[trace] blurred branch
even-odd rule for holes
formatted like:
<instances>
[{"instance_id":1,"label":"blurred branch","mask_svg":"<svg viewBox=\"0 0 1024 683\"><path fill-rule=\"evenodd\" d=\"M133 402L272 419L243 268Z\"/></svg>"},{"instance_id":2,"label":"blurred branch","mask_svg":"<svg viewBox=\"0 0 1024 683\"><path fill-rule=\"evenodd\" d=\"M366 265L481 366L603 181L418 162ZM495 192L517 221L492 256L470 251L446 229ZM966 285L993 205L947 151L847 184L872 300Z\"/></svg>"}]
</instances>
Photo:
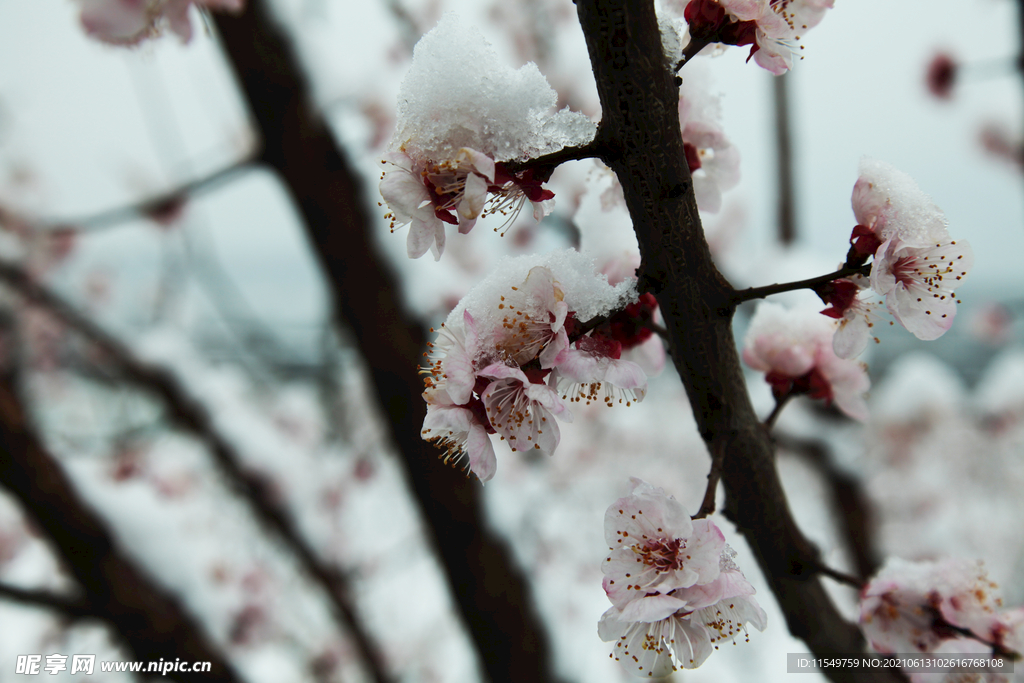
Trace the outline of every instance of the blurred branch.
<instances>
[{"instance_id":1,"label":"blurred branch","mask_svg":"<svg viewBox=\"0 0 1024 683\"><path fill-rule=\"evenodd\" d=\"M783 433L774 433L774 439L779 447L803 458L816 468L831 491L831 497L847 547L852 554L858 577L863 581L874 575L880 566L879 559L872 543L870 503L858 479L835 466L827 445L824 441L801 438Z\"/></svg>"},{"instance_id":2,"label":"blurred branch","mask_svg":"<svg viewBox=\"0 0 1024 683\"><path fill-rule=\"evenodd\" d=\"M424 328L403 309L396 275L374 245L373 227L385 231L385 222L367 214L367 195L357 175L336 144L319 113L312 108L309 84L282 30L275 23L266 0L256 0L239 17L215 16L218 28L264 140L261 161L275 170L287 187L303 219L304 228L332 292L335 319L349 328L369 371L381 412L389 423L391 439L405 465L407 480L428 526L427 539L440 558L453 598L475 645L486 676L493 681L552 681L548 640L535 609L526 580L505 543L491 532L483 517L480 484L438 464L438 451L419 437L426 409L420 394L423 386L418 370L425 344Z\"/></svg>"},{"instance_id":3,"label":"blurred branch","mask_svg":"<svg viewBox=\"0 0 1024 683\"><path fill-rule=\"evenodd\" d=\"M791 124L789 83L792 76L788 73L773 77L773 94L777 168L778 236L780 243L785 246L791 245L796 239L795 189L793 167L793 147L791 131Z\"/></svg>"},{"instance_id":4,"label":"blurred branch","mask_svg":"<svg viewBox=\"0 0 1024 683\"><path fill-rule=\"evenodd\" d=\"M66 218L42 218L34 221L50 229L67 228L83 231L112 227L124 222L141 218L159 219L175 211L193 196L211 192L234 181L247 172L248 160L242 160L206 176L184 184L170 191L161 193L133 203L119 206L88 215Z\"/></svg>"},{"instance_id":5,"label":"blurred branch","mask_svg":"<svg viewBox=\"0 0 1024 683\"><path fill-rule=\"evenodd\" d=\"M16 365L8 352L0 371L0 484L18 500L26 512L46 534L60 557L84 590L88 604L98 617L109 623L125 642L135 660L179 659L212 662L212 671L203 673L179 672L175 677L182 681L236 683L240 680L233 668L207 641L200 627L172 594L157 586L115 543L104 522L81 498L55 459L46 450L30 423L16 387ZM72 606L34 592L10 589L3 594L26 603L31 596L50 607L84 617L82 605ZM13 345L7 330L0 330L5 351L10 352Z\"/></svg>"},{"instance_id":6,"label":"blurred branch","mask_svg":"<svg viewBox=\"0 0 1024 683\"><path fill-rule=\"evenodd\" d=\"M638 271L641 291L653 292L663 314L675 365L687 392L699 430L714 460L721 458L727 516L747 539L786 618L789 630L819 656L858 652L866 646L858 627L842 618L817 576L818 551L800 531L792 515L774 463L774 447L751 405L731 328L737 293L715 267L701 224L678 122L678 95L673 72L663 56L661 36L652 3L627 0L575 0L588 48L604 115L598 134L599 141L621 152L605 161L620 179L640 248L643 263ZM894 681L900 678L895 672L830 670L833 681Z\"/></svg>"},{"instance_id":7,"label":"blurred branch","mask_svg":"<svg viewBox=\"0 0 1024 683\"><path fill-rule=\"evenodd\" d=\"M63 616L75 620L90 617L103 618L88 601L60 595L49 591L43 590L24 589L6 584L0 582L0 598L14 603L43 608L58 612Z\"/></svg>"},{"instance_id":8,"label":"blurred branch","mask_svg":"<svg viewBox=\"0 0 1024 683\"><path fill-rule=\"evenodd\" d=\"M209 412L199 402L192 398L174 375L166 369L140 361L125 344L116 339L57 295L35 282L18 266L0 258L0 278L31 302L44 308L94 345L123 373L126 380L152 392L164 402L174 423L197 437L207 445L216 464L231 486L249 505L251 511L263 526L274 533L299 560L304 569L329 597L338 621L353 640L364 663L378 682L390 680L377 653L357 619L349 598L345 579L340 573L322 561L304 539L288 513L271 492L262 478L248 471L233 445L216 430Z\"/></svg>"}]
</instances>

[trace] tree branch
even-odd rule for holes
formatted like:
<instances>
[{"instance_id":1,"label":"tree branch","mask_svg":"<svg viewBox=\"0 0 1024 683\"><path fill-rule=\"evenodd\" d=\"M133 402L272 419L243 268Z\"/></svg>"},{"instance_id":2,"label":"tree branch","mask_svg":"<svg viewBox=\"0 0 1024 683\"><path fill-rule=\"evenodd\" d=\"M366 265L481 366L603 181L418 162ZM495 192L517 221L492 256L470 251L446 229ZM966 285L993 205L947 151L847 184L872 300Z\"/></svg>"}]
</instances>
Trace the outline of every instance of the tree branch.
<instances>
[{"instance_id":1,"label":"tree branch","mask_svg":"<svg viewBox=\"0 0 1024 683\"><path fill-rule=\"evenodd\" d=\"M143 217L158 217L167 213L184 204L188 198L214 191L232 182L245 171L248 160L242 160L210 174L184 184L170 191L160 193L133 203L104 210L90 215L67 218L43 218L33 221L49 229L68 228L85 231L113 227L121 223Z\"/></svg>"},{"instance_id":2,"label":"tree branch","mask_svg":"<svg viewBox=\"0 0 1024 683\"><path fill-rule=\"evenodd\" d=\"M565 147L554 152L532 159L505 163L509 172L517 174L527 170L534 170L534 178L543 182L548 181L556 167L568 161L581 160L606 156L610 151L602 147L596 139L584 145Z\"/></svg>"},{"instance_id":3,"label":"tree branch","mask_svg":"<svg viewBox=\"0 0 1024 683\"><path fill-rule=\"evenodd\" d=\"M865 641L856 626L843 619L827 595L812 566L818 552L796 526L775 468L773 447L750 402L730 326L737 294L715 267L700 222L678 123L678 95L671 68L663 56L658 26L652 3L626 0L577 0L577 11L585 34L604 115L598 138L621 153L605 160L619 176L641 250L640 285L655 295L665 319L672 356L685 387L700 431L714 460L720 456L727 499L726 514L746 537L787 619L790 631L820 656L862 651ZM857 672L837 670L830 673L836 681L893 681L899 678L890 671Z\"/></svg>"},{"instance_id":4,"label":"tree branch","mask_svg":"<svg viewBox=\"0 0 1024 683\"><path fill-rule=\"evenodd\" d=\"M64 617L74 620L91 617L103 619L102 615L86 600L61 595L44 590L25 589L9 585L4 583L0 583L0 599L24 605L39 607L58 612Z\"/></svg>"},{"instance_id":5,"label":"tree branch","mask_svg":"<svg viewBox=\"0 0 1024 683\"><path fill-rule=\"evenodd\" d=\"M349 597L345 579L338 571L320 559L299 532L290 516L261 479L248 471L233 445L218 432L209 413L202 404L192 398L174 375L166 369L145 363L138 359L131 350L55 294L36 282L20 267L0 258L0 278L28 300L50 312L96 347L123 373L126 380L154 393L168 408L170 418L180 427L193 434L207 445L216 465L237 494L241 496L259 522L281 540L288 549L296 555L305 571L326 593L335 611L335 617L354 642L356 648L376 681L390 680L376 650L358 621Z\"/></svg>"},{"instance_id":6,"label":"tree branch","mask_svg":"<svg viewBox=\"0 0 1024 683\"><path fill-rule=\"evenodd\" d=\"M813 289L838 279L846 278L856 275L866 276L870 274L871 266L869 264L855 267L845 266L832 273L799 281L750 288L734 291L731 298L734 305L750 300L765 298L772 295L800 289Z\"/></svg>"},{"instance_id":7,"label":"tree branch","mask_svg":"<svg viewBox=\"0 0 1024 683\"><path fill-rule=\"evenodd\" d=\"M872 540L872 519L870 502L859 480L850 474L837 468L830 457L827 444L823 441L807 439L777 432L772 435L779 447L805 459L816 468L831 491L831 497L845 542L853 558L858 578L866 580L875 574L881 565Z\"/></svg>"},{"instance_id":8,"label":"tree branch","mask_svg":"<svg viewBox=\"0 0 1024 683\"><path fill-rule=\"evenodd\" d=\"M374 246L373 227L385 230L385 223L367 215L363 186L338 148L320 115L310 107L312 99L305 77L281 29L275 25L265 0L256 0L238 17L216 14L217 26L265 142L261 160L280 175L300 211L306 233L332 292L335 319L349 328L367 365L382 413L390 422L392 441L405 465L407 480L430 530L424 533L441 559L452 596L474 642L486 675L493 681L553 681L548 640L534 606L528 584L505 543L490 532L482 516L480 484L437 464L438 451L419 437L427 407L421 397L422 380L418 372L426 339L422 326L404 312L395 275Z\"/></svg>"}]
</instances>

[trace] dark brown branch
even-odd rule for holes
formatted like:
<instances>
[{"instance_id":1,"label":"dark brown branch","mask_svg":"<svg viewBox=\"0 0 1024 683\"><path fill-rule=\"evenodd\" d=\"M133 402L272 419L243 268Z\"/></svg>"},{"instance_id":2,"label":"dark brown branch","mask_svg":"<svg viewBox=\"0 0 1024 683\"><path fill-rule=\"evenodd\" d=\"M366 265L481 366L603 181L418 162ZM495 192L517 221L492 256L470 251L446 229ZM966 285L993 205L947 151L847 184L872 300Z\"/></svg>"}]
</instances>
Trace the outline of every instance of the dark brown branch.
<instances>
[{"instance_id":1,"label":"dark brown branch","mask_svg":"<svg viewBox=\"0 0 1024 683\"><path fill-rule=\"evenodd\" d=\"M771 412L764 422L765 427L770 431L773 429L776 422L783 409L793 396L793 393L787 393L780 398L776 398L776 402Z\"/></svg>"},{"instance_id":2,"label":"dark brown branch","mask_svg":"<svg viewBox=\"0 0 1024 683\"><path fill-rule=\"evenodd\" d=\"M705 39L701 39L691 36L691 40L683 50L681 58L676 64L674 70L677 72L703 49L709 45L711 41Z\"/></svg>"},{"instance_id":3,"label":"dark brown branch","mask_svg":"<svg viewBox=\"0 0 1024 683\"><path fill-rule=\"evenodd\" d=\"M859 590L863 588L865 584L864 580L858 578L830 567L822 563L813 564L813 570L838 582Z\"/></svg>"},{"instance_id":4,"label":"dark brown branch","mask_svg":"<svg viewBox=\"0 0 1024 683\"><path fill-rule=\"evenodd\" d=\"M620 152L606 160L620 180L640 246L642 263L639 273L641 288L656 295L669 333L671 354L685 387L700 432L713 459L720 458L727 500L726 513L749 543L793 633L820 656L862 651L865 642L857 627L841 617L811 565L819 553L799 530L791 513L775 467L773 446L750 402L730 325L737 294L715 267L700 222L678 123L678 96L671 67L665 60L653 3L628 0L576 0L578 14L585 35L602 107L601 141ZM894 681L899 676L887 671L856 672L837 670L830 672L835 681Z\"/></svg>"},{"instance_id":5,"label":"dark brown branch","mask_svg":"<svg viewBox=\"0 0 1024 683\"><path fill-rule=\"evenodd\" d=\"M377 681L390 681L377 652L356 617L342 575L319 558L302 536L288 513L267 488L263 480L249 472L234 447L216 430L208 410L192 397L171 372L139 360L127 346L112 336L61 298L36 282L20 267L0 259L0 279L16 290L30 302L47 310L103 352L107 360L120 370L126 380L153 393L165 404L174 423L196 436L207 445L216 465L262 525L274 533L299 560L302 566L327 594L343 628L352 639L359 653Z\"/></svg>"},{"instance_id":6,"label":"dark brown branch","mask_svg":"<svg viewBox=\"0 0 1024 683\"><path fill-rule=\"evenodd\" d=\"M879 558L872 542L872 527L871 506L860 482L856 477L838 468L833 462L827 444L821 441L795 437L784 433L776 432L773 436L779 447L805 459L817 469L831 492L830 498L833 503L844 539L845 544L852 555L858 578L866 580L877 572L880 566Z\"/></svg>"},{"instance_id":7,"label":"dark brown branch","mask_svg":"<svg viewBox=\"0 0 1024 683\"><path fill-rule=\"evenodd\" d=\"M74 620L92 617L103 618L87 600L61 595L45 590L24 589L0 582L0 599L24 605L39 607L56 612L67 618Z\"/></svg>"},{"instance_id":8,"label":"dark brown branch","mask_svg":"<svg viewBox=\"0 0 1024 683\"><path fill-rule=\"evenodd\" d=\"M870 265L854 267L845 266L832 273L799 281L769 285L760 287L753 287L741 290L735 290L731 296L731 300L735 304L750 300L765 298L772 295L799 289L813 289L838 279L859 275L865 276L870 274Z\"/></svg>"},{"instance_id":9,"label":"dark brown branch","mask_svg":"<svg viewBox=\"0 0 1024 683\"><path fill-rule=\"evenodd\" d=\"M719 483L720 483L722 470L722 455L720 453L712 457L704 498L698 511L692 518L695 519L702 519L714 513L716 509L716 496Z\"/></svg>"},{"instance_id":10,"label":"dark brown branch","mask_svg":"<svg viewBox=\"0 0 1024 683\"><path fill-rule=\"evenodd\" d=\"M552 681L548 640L535 609L526 580L505 543L490 532L481 512L480 484L438 464L438 451L419 437L425 413L419 367L425 343L424 329L403 310L395 275L374 246L373 227L386 231L385 221L368 215L363 186L336 144L319 114L311 108L308 84L285 36L270 16L265 0L253 1L239 18L216 15L217 26L265 142L262 161L279 173L302 217L305 231L331 290L336 320L348 326L367 365L381 411L390 424L390 437L405 465L407 480L428 525L427 538L440 557L453 597L479 655L485 674L492 681Z\"/></svg>"},{"instance_id":11,"label":"dark brown branch","mask_svg":"<svg viewBox=\"0 0 1024 683\"><path fill-rule=\"evenodd\" d=\"M158 586L118 547L103 521L80 497L61 467L45 449L29 421L16 387L13 363L0 370L0 484L18 500L26 512L45 533L65 565L81 586L91 609L113 627L127 645L133 659L150 661L179 659L212 662L212 671L198 674L182 672L174 676L181 681L237 683L240 679L222 655L208 643L200 627L173 595ZM48 607L57 608L56 602L51 600Z\"/></svg>"},{"instance_id":12,"label":"dark brown branch","mask_svg":"<svg viewBox=\"0 0 1024 683\"><path fill-rule=\"evenodd\" d=\"M523 161L506 163L506 167L512 174L533 169L535 178L543 183L548 180L557 166L568 161L581 160L595 158L600 158L608 154L610 150L604 149L596 140L581 146L566 147L543 156Z\"/></svg>"}]
</instances>

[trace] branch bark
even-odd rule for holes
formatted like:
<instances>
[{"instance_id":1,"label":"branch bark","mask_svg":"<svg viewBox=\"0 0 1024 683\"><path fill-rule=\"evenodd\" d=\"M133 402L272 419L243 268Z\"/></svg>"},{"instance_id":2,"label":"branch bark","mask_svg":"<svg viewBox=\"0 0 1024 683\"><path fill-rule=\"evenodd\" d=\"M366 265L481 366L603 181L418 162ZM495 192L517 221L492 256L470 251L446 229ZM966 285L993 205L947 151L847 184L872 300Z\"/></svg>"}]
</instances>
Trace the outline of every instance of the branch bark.
<instances>
[{"instance_id":1,"label":"branch bark","mask_svg":"<svg viewBox=\"0 0 1024 683\"><path fill-rule=\"evenodd\" d=\"M727 515L747 539L787 619L788 628L819 656L862 652L865 643L857 627L843 619L813 572L818 552L799 530L788 506L775 465L772 442L754 412L747 393L731 329L735 291L715 267L700 222L678 123L678 92L666 60L652 3L623 0L577 0L578 15L585 35L604 115L598 131L599 144L618 151L604 160L619 176L640 246L642 262L639 272L641 289L654 293L664 315L672 357L685 387L702 437L713 458L721 458ZM892 681L900 678L890 671L852 672L831 671L834 681Z\"/></svg>"},{"instance_id":2,"label":"branch bark","mask_svg":"<svg viewBox=\"0 0 1024 683\"><path fill-rule=\"evenodd\" d=\"M266 1L251 2L246 12L236 18L217 14L216 23L265 143L260 160L278 173L296 203L308 237L332 291L335 317L350 329L369 368L381 410L390 423L392 440L405 464L409 484L429 526L429 538L442 561L453 597L478 651L487 676L493 681L552 681L548 641L535 610L527 584L505 544L489 532L481 513L480 484L439 465L436 450L419 438L426 407L420 396L423 384L418 372L425 341L424 330L403 311L395 276L373 245L371 227L384 222L371 220L365 209L363 186L336 145L320 115L311 106L308 84L285 36L269 14Z\"/></svg>"}]
</instances>

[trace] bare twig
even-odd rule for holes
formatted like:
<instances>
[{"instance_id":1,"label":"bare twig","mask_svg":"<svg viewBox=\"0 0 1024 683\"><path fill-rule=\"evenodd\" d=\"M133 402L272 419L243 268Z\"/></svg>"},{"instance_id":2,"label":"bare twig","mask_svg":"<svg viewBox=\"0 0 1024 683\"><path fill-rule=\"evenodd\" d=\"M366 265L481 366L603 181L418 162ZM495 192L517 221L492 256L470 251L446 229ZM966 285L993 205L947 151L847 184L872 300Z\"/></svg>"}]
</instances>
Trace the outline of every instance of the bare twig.
<instances>
[{"instance_id":1,"label":"bare twig","mask_svg":"<svg viewBox=\"0 0 1024 683\"><path fill-rule=\"evenodd\" d=\"M824 564L816 562L812 565L815 571L834 580L859 590L863 588L865 584L863 580L849 574L839 571Z\"/></svg>"},{"instance_id":2,"label":"bare twig","mask_svg":"<svg viewBox=\"0 0 1024 683\"><path fill-rule=\"evenodd\" d=\"M55 217L43 217L33 222L45 227L48 226L53 229L70 227L76 230L87 231L109 228L125 222L144 217L161 216L189 198L212 192L223 186L231 183L248 171L246 159L216 171L211 174L184 184L168 192L164 192L128 205L122 205L85 216Z\"/></svg>"},{"instance_id":3,"label":"bare twig","mask_svg":"<svg viewBox=\"0 0 1024 683\"><path fill-rule=\"evenodd\" d=\"M753 287L741 290L736 290L732 293L731 300L735 304L750 300L765 298L772 295L800 289L815 289L832 281L857 275L865 276L870 274L871 264L855 267L845 266L832 273L808 279L759 287Z\"/></svg>"},{"instance_id":4,"label":"bare twig","mask_svg":"<svg viewBox=\"0 0 1024 683\"><path fill-rule=\"evenodd\" d=\"M534 178L542 182L546 182L557 167L563 163L570 161L604 157L611 150L605 149L596 139L584 145L566 147L551 153L529 160L506 163L506 167L510 173L518 173L528 170L534 170Z\"/></svg>"},{"instance_id":5,"label":"bare twig","mask_svg":"<svg viewBox=\"0 0 1024 683\"><path fill-rule=\"evenodd\" d=\"M684 49L681 58L676 64L674 69L677 73L687 63L702 50L712 42L707 39L701 39L691 36L691 40Z\"/></svg>"},{"instance_id":6,"label":"bare twig","mask_svg":"<svg viewBox=\"0 0 1024 683\"><path fill-rule=\"evenodd\" d=\"M713 453L705 493L699 511L691 518L696 519L702 519L714 513L716 509L716 495L722 472L722 462L725 454L720 452L718 453Z\"/></svg>"},{"instance_id":7,"label":"bare twig","mask_svg":"<svg viewBox=\"0 0 1024 683\"><path fill-rule=\"evenodd\" d=\"M780 398L776 398L776 403L771 412L764 422L765 427L770 431L774 428L775 423L785 406L794 395L791 393L787 393Z\"/></svg>"}]
</instances>

